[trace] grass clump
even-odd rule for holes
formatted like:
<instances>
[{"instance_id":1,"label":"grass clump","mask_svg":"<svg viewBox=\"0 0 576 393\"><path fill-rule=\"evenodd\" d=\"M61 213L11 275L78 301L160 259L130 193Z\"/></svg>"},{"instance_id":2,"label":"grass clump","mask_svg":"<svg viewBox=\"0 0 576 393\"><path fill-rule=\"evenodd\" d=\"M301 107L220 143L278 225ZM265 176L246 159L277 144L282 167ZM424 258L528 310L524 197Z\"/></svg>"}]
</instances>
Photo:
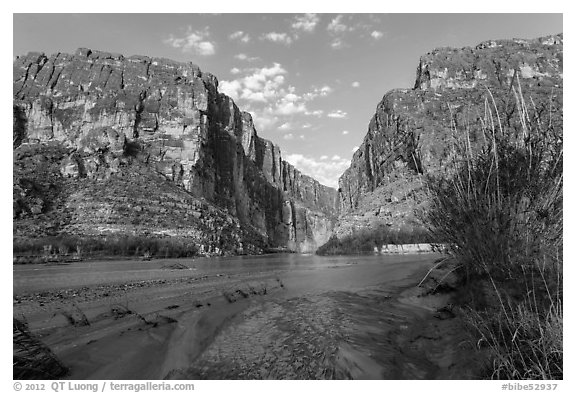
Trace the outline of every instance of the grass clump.
<instances>
[{"instance_id":1,"label":"grass clump","mask_svg":"<svg viewBox=\"0 0 576 393\"><path fill-rule=\"evenodd\" d=\"M534 100L524 98L519 81L512 87L503 104L497 105L491 92L487 90L484 114L480 119L480 129L474 129L468 124L462 129L452 126L454 135L453 160L445 176L432 177L427 180L431 203L425 217L431 232L460 263L465 281L482 283L471 287L481 288L483 301L467 305L471 323L479 337L479 348L487 349L491 362L486 376L507 379L562 379L562 266L563 208L563 144L561 120L559 124L551 96L549 103L536 105ZM472 146L470 133L481 134L483 142ZM507 122L503 124L500 113L507 113Z\"/></svg>"}]
</instances>

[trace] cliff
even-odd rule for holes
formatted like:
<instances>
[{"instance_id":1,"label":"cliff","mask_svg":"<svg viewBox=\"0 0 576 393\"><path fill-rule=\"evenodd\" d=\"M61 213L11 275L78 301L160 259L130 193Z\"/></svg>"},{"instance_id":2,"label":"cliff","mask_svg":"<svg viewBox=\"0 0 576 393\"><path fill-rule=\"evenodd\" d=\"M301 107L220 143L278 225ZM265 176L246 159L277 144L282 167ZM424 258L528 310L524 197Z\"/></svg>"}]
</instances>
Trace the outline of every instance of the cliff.
<instances>
[{"instance_id":1,"label":"cliff","mask_svg":"<svg viewBox=\"0 0 576 393\"><path fill-rule=\"evenodd\" d=\"M80 48L75 54L60 53L49 56L38 53L30 53L15 60L13 78L14 112L13 127L14 167L14 236L20 238L73 234L83 236L118 234L183 237L197 243L202 252L212 254L258 252L267 247L283 247L300 252L311 251L326 241L332 231L339 207L336 190L324 186L300 172L283 160L279 147L258 136L249 113L241 112L231 98L218 92L218 80L212 75L202 71L194 64L141 56L128 57Z\"/></svg>"},{"instance_id":2,"label":"cliff","mask_svg":"<svg viewBox=\"0 0 576 393\"><path fill-rule=\"evenodd\" d=\"M445 48L437 49L420 58L414 89L396 89L385 94L368 126L368 132L352 160L351 165L339 179L339 201L342 215L334 232L340 237L348 236L360 229L386 227L394 231L410 232L422 227L417 214L426 208L425 176L441 176L450 161L461 153L454 150L454 140L467 137L467 143L472 149L481 147L484 142L485 131L492 126L518 130L522 128L521 112L525 110L518 99L521 94L538 121L562 130L563 76L563 34L530 40L495 40L484 42L473 48Z\"/></svg>"}]
</instances>

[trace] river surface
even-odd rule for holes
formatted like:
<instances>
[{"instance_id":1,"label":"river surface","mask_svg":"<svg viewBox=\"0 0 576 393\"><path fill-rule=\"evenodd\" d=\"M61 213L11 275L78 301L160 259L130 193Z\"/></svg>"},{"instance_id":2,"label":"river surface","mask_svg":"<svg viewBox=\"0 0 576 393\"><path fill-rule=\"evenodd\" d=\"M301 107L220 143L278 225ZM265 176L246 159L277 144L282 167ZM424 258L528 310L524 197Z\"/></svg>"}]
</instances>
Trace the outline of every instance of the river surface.
<instances>
[{"instance_id":1,"label":"river surface","mask_svg":"<svg viewBox=\"0 0 576 393\"><path fill-rule=\"evenodd\" d=\"M279 254L261 256L135 261L82 262L65 265L14 265L14 315L27 321L30 328L62 361L70 370L69 379L384 379L442 377L442 367L408 344L404 332L411 329L430 314L430 310L401 301L403 291L415 287L439 255L353 256L320 257L315 255Z\"/></svg>"}]
</instances>

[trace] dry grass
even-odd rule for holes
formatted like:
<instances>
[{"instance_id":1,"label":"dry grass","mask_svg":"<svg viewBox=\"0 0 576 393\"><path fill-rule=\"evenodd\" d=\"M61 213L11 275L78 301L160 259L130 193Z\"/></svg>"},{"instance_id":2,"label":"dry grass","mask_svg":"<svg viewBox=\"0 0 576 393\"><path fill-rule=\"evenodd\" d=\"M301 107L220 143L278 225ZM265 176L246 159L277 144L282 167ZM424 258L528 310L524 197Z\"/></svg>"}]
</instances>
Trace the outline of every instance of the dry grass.
<instances>
[{"instance_id":1,"label":"dry grass","mask_svg":"<svg viewBox=\"0 0 576 393\"><path fill-rule=\"evenodd\" d=\"M503 125L498 106L491 92L487 90L480 131L485 143L473 145L470 141L471 125L459 130L453 123L454 141L454 159L446 177L430 178L428 184L432 204L426 216L430 231L441 242L446 244L450 253L460 261L466 279L485 282L483 297L489 300L480 308L472 309L470 320L480 336L480 342L489 345L492 362L491 378L516 378L538 379L562 378L562 262L563 220L563 143L562 130L553 119L552 109L536 105L531 98L524 99L519 79L516 85L509 90L514 103L516 118Z\"/></svg>"}]
</instances>

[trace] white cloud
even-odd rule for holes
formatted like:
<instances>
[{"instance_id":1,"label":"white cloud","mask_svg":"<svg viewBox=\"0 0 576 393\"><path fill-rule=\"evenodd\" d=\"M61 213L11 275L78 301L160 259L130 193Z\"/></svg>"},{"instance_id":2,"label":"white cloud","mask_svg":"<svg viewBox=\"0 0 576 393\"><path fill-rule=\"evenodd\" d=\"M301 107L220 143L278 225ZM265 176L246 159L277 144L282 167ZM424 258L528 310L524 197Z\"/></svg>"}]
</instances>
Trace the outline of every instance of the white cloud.
<instances>
[{"instance_id":1,"label":"white cloud","mask_svg":"<svg viewBox=\"0 0 576 393\"><path fill-rule=\"evenodd\" d=\"M328 117L332 118L336 118L340 119L345 118L347 117L347 113L341 110L336 110L327 114Z\"/></svg>"},{"instance_id":2,"label":"white cloud","mask_svg":"<svg viewBox=\"0 0 576 393\"><path fill-rule=\"evenodd\" d=\"M233 100L237 100L239 97L239 92L242 87L241 82L237 80L229 81L224 80L219 82L219 86L218 87L219 91L227 95L233 99Z\"/></svg>"},{"instance_id":3,"label":"white cloud","mask_svg":"<svg viewBox=\"0 0 576 393\"><path fill-rule=\"evenodd\" d=\"M342 22L343 18L343 15L337 15L330 23L327 27L327 30L332 33L337 34L352 30L353 29L346 25Z\"/></svg>"},{"instance_id":4,"label":"white cloud","mask_svg":"<svg viewBox=\"0 0 576 393\"><path fill-rule=\"evenodd\" d=\"M324 111L322 110L316 110L312 111L309 111L304 114L309 115L319 117L323 115Z\"/></svg>"},{"instance_id":5,"label":"white cloud","mask_svg":"<svg viewBox=\"0 0 576 393\"><path fill-rule=\"evenodd\" d=\"M334 89L329 86L325 85L320 88L316 87L313 88L312 91L308 92L303 95L303 98L308 101L312 100L318 97L324 97L332 93Z\"/></svg>"},{"instance_id":6,"label":"white cloud","mask_svg":"<svg viewBox=\"0 0 576 393\"><path fill-rule=\"evenodd\" d=\"M341 175L350 165L350 161L342 158L336 155L330 159L326 156L321 156L319 160L312 157L308 157L301 154L290 154L284 158L303 173L309 175L325 185L337 188L338 186L338 179Z\"/></svg>"},{"instance_id":7,"label":"white cloud","mask_svg":"<svg viewBox=\"0 0 576 393\"><path fill-rule=\"evenodd\" d=\"M274 113L281 115L292 115L300 113L306 113L306 108L303 103L296 103L292 101L282 100L275 107Z\"/></svg>"},{"instance_id":8,"label":"white cloud","mask_svg":"<svg viewBox=\"0 0 576 393\"><path fill-rule=\"evenodd\" d=\"M253 69L253 73L242 78L232 81L221 81L219 85L221 91L233 98L234 100L243 99L249 101L267 102L269 100L275 98L278 94L281 87L284 83L284 75L288 72L278 63L274 63L273 66Z\"/></svg>"},{"instance_id":9,"label":"white cloud","mask_svg":"<svg viewBox=\"0 0 576 393\"><path fill-rule=\"evenodd\" d=\"M346 45L340 38L339 38L335 38L330 44L330 46L334 49L341 49L347 46Z\"/></svg>"},{"instance_id":10,"label":"white cloud","mask_svg":"<svg viewBox=\"0 0 576 393\"><path fill-rule=\"evenodd\" d=\"M358 81L354 81L351 85L352 87L356 88L360 87L360 83Z\"/></svg>"},{"instance_id":11,"label":"white cloud","mask_svg":"<svg viewBox=\"0 0 576 393\"><path fill-rule=\"evenodd\" d=\"M231 69L230 72L230 73L235 75L236 74L240 73L242 71L239 68L235 67Z\"/></svg>"},{"instance_id":12,"label":"white cloud","mask_svg":"<svg viewBox=\"0 0 576 393\"><path fill-rule=\"evenodd\" d=\"M164 40L164 43L173 47L180 49L184 52L189 52L204 56L214 55L216 51L215 48L215 44L209 40L210 35L207 29L201 30L193 30L190 26L183 37L177 37L171 34L168 38Z\"/></svg>"},{"instance_id":13,"label":"white cloud","mask_svg":"<svg viewBox=\"0 0 576 393\"><path fill-rule=\"evenodd\" d=\"M305 129L311 128L313 126L309 123L306 123L302 125L302 128Z\"/></svg>"},{"instance_id":14,"label":"white cloud","mask_svg":"<svg viewBox=\"0 0 576 393\"><path fill-rule=\"evenodd\" d=\"M292 37L285 33L281 33L271 32L261 36L261 39L266 40L277 43L281 43L286 45L290 45L293 41Z\"/></svg>"},{"instance_id":15,"label":"white cloud","mask_svg":"<svg viewBox=\"0 0 576 393\"><path fill-rule=\"evenodd\" d=\"M243 43L247 43L250 42L251 38L250 38L249 34L242 31L237 31L229 35L229 39L234 41L238 41Z\"/></svg>"},{"instance_id":16,"label":"white cloud","mask_svg":"<svg viewBox=\"0 0 576 393\"><path fill-rule=\"evenodd\" d=\"M347 130L343 130L342 133L342 135L348 135L349 133L349 131Z\"/></svg>"},{"instance_id":17,"label":"white cloud","mask_svg":"<svg viewBox=\"0 0 576 393\"><path fill-rule=\"evenodd\" d=\"M288 122L286 122L279 126L278 129L283 131L292 129L294 127Z\"/></svg>"},{"instance_id":18,"label":"white cloud","mask_svg":"<svg viewBox=\"0 0 576 393\"><path fill-rule=\"evenodd\" d=\"M285 134L283 137L284 140L292 140L294 139L294 135L291 133L287 133L289 134Z\"/></svg>"},{"instance_id":19,"label":"white cloud","mask_svg":"<svg viewBox=\"0 0 576 393\"><path fill-rule=\"evenodd\" d=\"M258 57L251 57L243 53L240 53L234 56L234 58L235 58L242 61L252 62L261 59Z\"/></svg>"},{"instance_id":20,"label":"white cloud","mask_svg":"<svg viewBox=\"0 0 576 393\"><path fill-rule=\"evenodd\" d=\"M277 124L280 119L276 116L270 114L270 113L258 110L250 111L253 115L254 122L258 130L264 130L273 128Z\"/></svg>"},{"instance_id":21,"label":"white cloud","mask_svg":"<svg viewBox=\"0 0 576 393\"><path fill-rule=\"evenodd\" d=\"M291 26L293 29L308 32L313 32L320 19L316 14L310 13L312 14L305 14L301 16L296 16Z\"/></svg>"},{"instance_id":22,"label":"white cloud","mask_svg":"<svg viewBox=\"0 0 576 393\"><path fill-rule=\"evenodd\" d=\"M372 31L371 35L374 39L378 40L384 36L384 34L380 31L375 30L373 31Z\"/></svg>"}]
</instances>

